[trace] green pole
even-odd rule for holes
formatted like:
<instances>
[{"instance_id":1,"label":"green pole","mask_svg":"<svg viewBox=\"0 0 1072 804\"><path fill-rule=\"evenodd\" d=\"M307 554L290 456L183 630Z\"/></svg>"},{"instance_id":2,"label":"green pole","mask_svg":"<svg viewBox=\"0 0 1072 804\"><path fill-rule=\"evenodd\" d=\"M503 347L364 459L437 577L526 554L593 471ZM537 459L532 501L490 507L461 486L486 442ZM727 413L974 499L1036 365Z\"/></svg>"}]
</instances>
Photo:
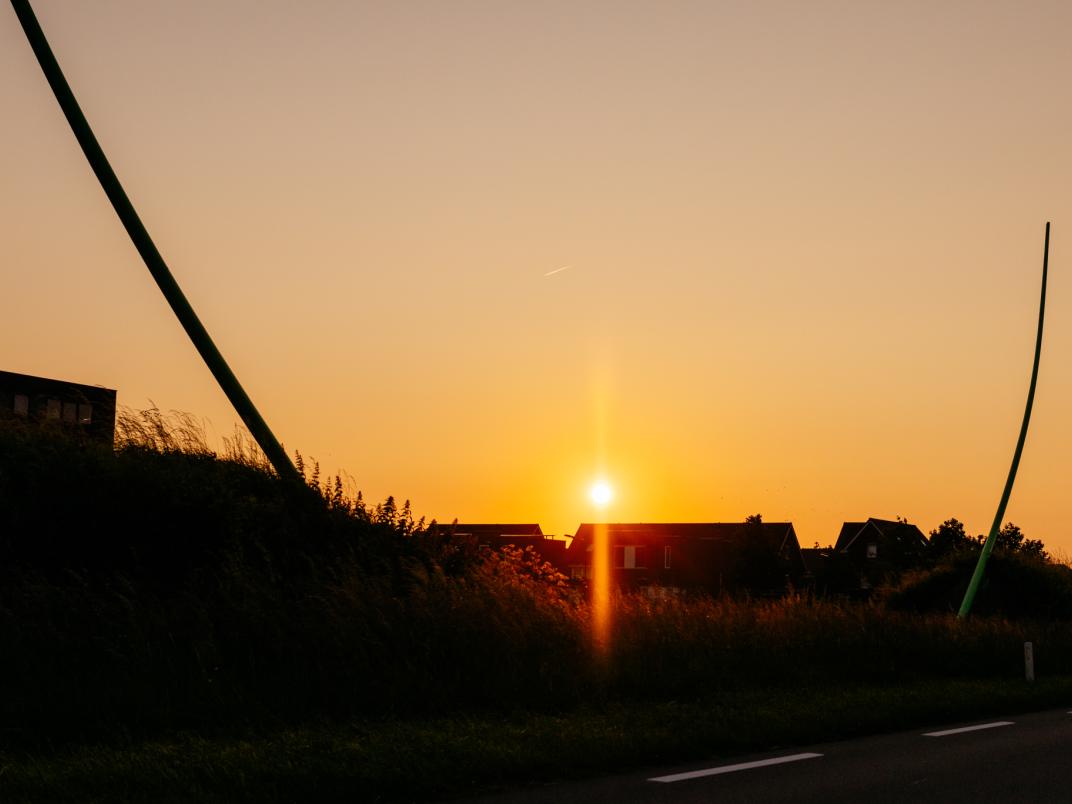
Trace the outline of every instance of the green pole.
<instances>
[{"instance_id":1,"label":"green pole","mask_svg":"<svg viewBox=\"0 0 1072 804\"><path fill-rule=\"evenodd\" d=\"M280 477L298 479L298 474L286 453L260 414L217 348L165 263L110 165L63 74L30 5L28 0L11 0L15 12L41 68L89 163L133 243L177 318L236 411Z\"/></svg>"},{"instance_id":2,"label":"green pole","mask_svg":"<svg viewBox=\"0 0 1072 804\"><path fill-rule=\"evenodd\" d=\"M1048 257L1050 234L1050 222L1046 222L1045 231L1043 269L1038 324L1033 366L1025 412L1008 477L990 530L982 549L974 572L959 610L958 617L962 619L968 616L985 572L987 562L993 550L1014 482L1024 445L1032 410L1038 374L1042 342L1048 269Z\"/></svg>"}]
</instances>

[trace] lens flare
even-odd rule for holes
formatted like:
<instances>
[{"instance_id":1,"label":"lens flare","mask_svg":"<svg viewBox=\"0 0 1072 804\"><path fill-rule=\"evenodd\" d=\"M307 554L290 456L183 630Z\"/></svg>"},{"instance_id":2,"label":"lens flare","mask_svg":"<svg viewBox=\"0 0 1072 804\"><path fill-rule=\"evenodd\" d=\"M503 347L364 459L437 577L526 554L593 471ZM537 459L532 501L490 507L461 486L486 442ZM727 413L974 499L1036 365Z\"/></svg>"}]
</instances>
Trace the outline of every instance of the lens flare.
<instances>
[{"instance_id":1,"label":"lens flare","mask_svg":"<svg viewBox=\"0 0 1072 804\"><path fill-rule=\"evenodd\" d=\"M595 523L593 529L591 598L592 612L593 644L596 656L603 660L609 655L611 646L612 618L611 573L611 554L608 529L607 524Z\"/></svg>"},{"instance_id":2,"label":"lens flare","mask_svg":"<svg viewBox=\"0 0 1072 804\"><path fill-rule=\"evenodd\" d=\"M593 637L596 655L605 659L610 653L612 624L611 563L611 549L607 524L596 522L593 529L591 594ZM604 509L611 503L614 495L612 487L605 479L599 479L590 488L590 497L595 508Z\"/></svg>"}]
</instances>

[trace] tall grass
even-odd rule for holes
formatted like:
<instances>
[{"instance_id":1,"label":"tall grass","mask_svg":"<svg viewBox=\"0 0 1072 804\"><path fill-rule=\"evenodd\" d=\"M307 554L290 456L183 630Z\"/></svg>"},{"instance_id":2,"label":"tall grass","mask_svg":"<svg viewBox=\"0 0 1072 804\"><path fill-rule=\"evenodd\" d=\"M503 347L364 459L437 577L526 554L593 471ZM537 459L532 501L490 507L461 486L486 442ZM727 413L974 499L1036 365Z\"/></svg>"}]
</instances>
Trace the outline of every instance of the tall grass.
<instances>
[{"instance_id":1,"label":"tall grass","mask_svg":"<svg viewBox=\"0 0 1072 804\"><path fill-rule=\"evenodd\" d=\"M117 452L14 428L0 429L0 657L0 745L189 729L202 731L470 711L567 710L585 701L714 699L747 688L836 688L840 685L954 677L1013 678L1018 674L1021 641L1035 640L1039 674L1072 673L1072 632L1067 625L985 618L958 623L951 618L797 597L772 602L618 597L610 657L604 662L591 647L591 611L567 581L528 552L485 553L464 539L426 532L408 509L390 499L374 506L346 493L338 477L325 483L314 468L305 490L278 481L253 452L217 456L192 421L169 422L153 411L139 420L121 417Z\"/></svg>"}]
</instances>

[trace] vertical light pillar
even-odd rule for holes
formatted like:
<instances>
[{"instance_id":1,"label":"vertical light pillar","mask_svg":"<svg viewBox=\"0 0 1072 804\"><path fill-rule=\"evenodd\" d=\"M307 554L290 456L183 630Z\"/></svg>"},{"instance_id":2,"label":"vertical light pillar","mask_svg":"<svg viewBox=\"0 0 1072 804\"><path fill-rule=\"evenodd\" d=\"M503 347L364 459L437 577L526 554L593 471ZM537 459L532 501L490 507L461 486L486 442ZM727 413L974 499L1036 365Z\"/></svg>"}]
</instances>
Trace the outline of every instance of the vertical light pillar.
<instances>
[{"instance_id":1,"label":"vertical light pillar","mask_svg":"<svg viewBox=\"0 0 1072 804\"><path fill-rule=\"evenodd\" d=\"M610 651L612 624L612 585L611 572L612 554L609 537L609 530L606 523L595 523L593 527L592 562L591 596L593 640L597 653L604 655Z\"/></svg>"},{"instance_id":2,"label":"vertical light pillar","mask_svg":"<svg viewBox=\"0 0 1072 804\"><path fill-rule=\"evenodd\" d=\"M591 608L593 635L593 644L598 655L603 658L609 654L612 640L613 596L612 569L613 553L605 512L614 497L613 489L606 480L598 480L591 488L591 500L595 507L596 518L593 526L592 549Z\"/></svg>"}]
</instances>

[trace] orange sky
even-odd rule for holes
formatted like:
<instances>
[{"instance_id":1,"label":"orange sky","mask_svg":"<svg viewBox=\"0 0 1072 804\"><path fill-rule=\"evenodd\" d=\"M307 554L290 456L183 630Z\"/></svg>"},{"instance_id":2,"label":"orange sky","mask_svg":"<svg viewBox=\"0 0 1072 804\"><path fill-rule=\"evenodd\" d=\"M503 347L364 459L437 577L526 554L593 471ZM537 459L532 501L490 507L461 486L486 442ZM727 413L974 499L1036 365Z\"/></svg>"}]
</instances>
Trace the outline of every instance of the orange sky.
<instances>
[{"instance_id":1,"label":"orange sky","mask_svg":"<svg viewBox=\"0 0 1072 804\"><path fill-rule=\"evenodd\" d=\"M1072 234L1071 6L1066 3L652 3L36 2L37 14L96 133L165 258L240 379L285 444L349 474L371 500L392 493L439 520L535 521L559 535L594 517L586 488L603 471L617 489L611 520L739 520L751 512L795 522L802 544L832 541L842 520L903 515L927 530L955 515L974 532L987 530L1011 459L1031 367L1044 221L1054 221L1048 321L1035 414L1007 517L1060 552L1072 553L1072 508L1067 466L1072 449L1072 288L1066 268ZM1 171L0 368L116 387L122 404L192 411L225 436L236 418L145 271L76 145L8 6L0 6Z\"/></svg>"}]
</instances>

